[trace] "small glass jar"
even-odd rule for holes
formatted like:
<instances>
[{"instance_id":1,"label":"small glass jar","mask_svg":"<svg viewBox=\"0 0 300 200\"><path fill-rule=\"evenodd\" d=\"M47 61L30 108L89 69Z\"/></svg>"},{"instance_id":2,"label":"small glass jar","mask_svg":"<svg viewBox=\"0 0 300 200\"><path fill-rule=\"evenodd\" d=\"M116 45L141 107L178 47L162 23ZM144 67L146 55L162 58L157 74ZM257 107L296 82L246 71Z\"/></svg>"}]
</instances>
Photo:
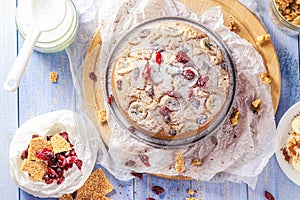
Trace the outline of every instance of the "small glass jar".
<instances>
[{"instance_id":1,"label":"small glass jar","mask_svg":"<svg viewBox=\"0 0 300 200\"><path fill-rule=\"evenodd\" d=\"M298 26L288 21L281 13L278 9L276 4L276 0L270 0L269 3L269 14L272 21L276 28L277 28L287 34L290 35L295 36L293 35L298 35L300 31L300 26Z\"/></svg>"},{"instance_id":2,"label":"small glass jar","mask_svg":"<svg viewBox=\"0 0 300 200\"><path fill-rule=\"evenodd\" d=\"M50 53L62 51L66 48L74 41L77 34L78 28L78 17L77 12L75 6L71 0L67 0L66 3L66 15L63 21L58 27L53 30L46 32L42 32L38 39L34 49L37 51L44 53ZM16 12L16 24L19 32L21 36L25 39L28 34L31 30L33 25L28 14L29 1L23 0L19 2L19 5Z\"/></svg>"}]
</instances>

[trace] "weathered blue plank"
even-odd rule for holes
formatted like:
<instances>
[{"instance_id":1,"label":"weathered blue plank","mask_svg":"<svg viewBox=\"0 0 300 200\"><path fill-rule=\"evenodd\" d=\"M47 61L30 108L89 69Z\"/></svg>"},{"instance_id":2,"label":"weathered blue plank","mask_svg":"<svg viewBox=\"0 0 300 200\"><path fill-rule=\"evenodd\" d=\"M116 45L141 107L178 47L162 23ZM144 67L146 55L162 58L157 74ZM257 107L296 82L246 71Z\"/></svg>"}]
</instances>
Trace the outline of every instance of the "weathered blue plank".
<instances>
[{"instance_id":1,"label":"weathered blue plank","mask_svg":"<svg viewBox=\"0 0 300 200\"><path fill-rule=\"evenodd\" d=\"M15 1L7 0L2 0L0 4L0 11L1 15L0 20L0 67L1 71L0 76L0 114L0 168L1 171L0 176L0 199L13 200L18 199L19 191L17 187L13 181L10 175L9 154L9 146L12 139L15 133L18 123L18 110L17 93L11 93L3 91L3 84L10 69L14 62L17 52L17 44L16 29L14 19L15 7L16 9Z\"/></svg>"}]
</instances>

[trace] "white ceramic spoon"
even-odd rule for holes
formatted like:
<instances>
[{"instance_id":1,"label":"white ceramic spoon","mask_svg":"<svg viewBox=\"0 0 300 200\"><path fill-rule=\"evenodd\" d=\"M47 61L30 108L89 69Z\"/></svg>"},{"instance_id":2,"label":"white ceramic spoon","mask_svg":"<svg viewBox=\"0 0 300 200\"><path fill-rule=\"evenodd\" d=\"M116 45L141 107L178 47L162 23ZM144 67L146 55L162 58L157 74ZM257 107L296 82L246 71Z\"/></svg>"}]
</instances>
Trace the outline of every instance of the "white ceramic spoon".
<instances>
[{"instance_id":1,"label":"white ceramic spoon","mask_svg":"<svg viewBox=\"0 0 300 200\"><path fill-rule=\"evenodd\" d=\"M13 66L12 67L4 84L4 90L14 92L18 87L21 80L26 67L31 56L37 40L42 32L50 31L54 29L60 25L64 19L66 14L66 0L29 0L29 10L28 10L32 23L31 31L26 38L21 50L18 55Z\"/></svg>"}]
</instances>

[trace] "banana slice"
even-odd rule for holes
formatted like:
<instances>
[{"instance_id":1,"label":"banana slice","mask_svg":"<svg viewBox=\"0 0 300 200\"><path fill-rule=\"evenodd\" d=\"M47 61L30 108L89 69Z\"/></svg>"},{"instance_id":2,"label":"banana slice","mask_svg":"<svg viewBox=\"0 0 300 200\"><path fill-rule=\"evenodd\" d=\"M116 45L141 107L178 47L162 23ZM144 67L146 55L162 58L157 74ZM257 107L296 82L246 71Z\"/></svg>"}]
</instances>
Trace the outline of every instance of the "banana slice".
<instances>
[{"instance_id":1,"label":"banana slice","mask_svg":"<svg viewBox=\"0 0 300 200\"><path fill-rule=\"evenodd\" d=\"M166 95L162 97L160 102L160 106L167 106L169 110L174 111L180 110L180 104L177 98L171 97L167 95Z\"/></svg>"},{"instance_id":2,"label":"banana slice","mask_svg":"<svg viewBox=\"0 0 300 200\"><path fill-rule=\"evenodd\" d=\"M146 118L147 114L146 105L140 102L132 102L128 110L128 114L134 122L135 121L139 121Z\"/></svg>"},{"instance_id":3,"label":"banana slice","mask_svg":"<svg viewBox=\"0 0 300 200\"><path fill-rule=\"evenodd\" d=\"M295 117L292 121L292 127L293 131L297 133L298 134L300 134L300 116Z\"/></svg>"},{"instance_id":4,"label":"banana slice","mask_svg":"<svg viewBox=\"0 0 300 200\"><path fill-rule=\"evenodd\" d=\"M212 40L207 37L203 38L200 41L200 46L207 52L212 55L217 55L218 50L217 46Z\"/></svg>"},{"instance_id":5,"label":"banana slice","mask_svg":"<svg viewBox=\"0 0 300 200\"><path fill-rule=\"evenodd\" d=\"M176 37L181 35L183 34L183 30L181 29L176 28L178 27L166 27L165 30L166 34L172 37Z\"/></svg>"},{"instance_id":6,"label":"banana slice","mask_svg":"<svg viewBox=\"0 0 300 200\"><path fill-rule=\"evenodd\" d=\"M117 67L116 66L117 70L117 74L120 75L124 75L132 71L134 67L132 63L126 63L122 61L118 61L117 65L116 63Z\"/></svg>"}]
</instances>

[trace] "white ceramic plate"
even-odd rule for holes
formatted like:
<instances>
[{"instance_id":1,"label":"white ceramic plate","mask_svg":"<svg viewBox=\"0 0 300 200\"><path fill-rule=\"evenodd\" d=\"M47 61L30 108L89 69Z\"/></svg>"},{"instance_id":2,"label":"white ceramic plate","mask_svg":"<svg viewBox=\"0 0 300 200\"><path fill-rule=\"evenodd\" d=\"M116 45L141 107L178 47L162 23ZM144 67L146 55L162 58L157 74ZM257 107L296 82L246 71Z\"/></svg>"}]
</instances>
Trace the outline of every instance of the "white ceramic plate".
<instances>
[{"instance_id":1,"label":"white ceramic plate","mask_svg":"<svg viewBox=\"0 0 300 200\"><path fill-rule=\"evenodd\" d=\"M283 154L281 150L282 147L285 147L289 134L288 134L291 130L291 126L292 120L300 111L300 102L298 102L288 109L288 111L284 114L279 123L277 129L278 135L279 137L278 141L278 145L276 153L276 157L280 167L287 177L300 187L300 172L296 171L293 167L291 163L290 165L284 158Z\"/></svg>"}]
</instances>

